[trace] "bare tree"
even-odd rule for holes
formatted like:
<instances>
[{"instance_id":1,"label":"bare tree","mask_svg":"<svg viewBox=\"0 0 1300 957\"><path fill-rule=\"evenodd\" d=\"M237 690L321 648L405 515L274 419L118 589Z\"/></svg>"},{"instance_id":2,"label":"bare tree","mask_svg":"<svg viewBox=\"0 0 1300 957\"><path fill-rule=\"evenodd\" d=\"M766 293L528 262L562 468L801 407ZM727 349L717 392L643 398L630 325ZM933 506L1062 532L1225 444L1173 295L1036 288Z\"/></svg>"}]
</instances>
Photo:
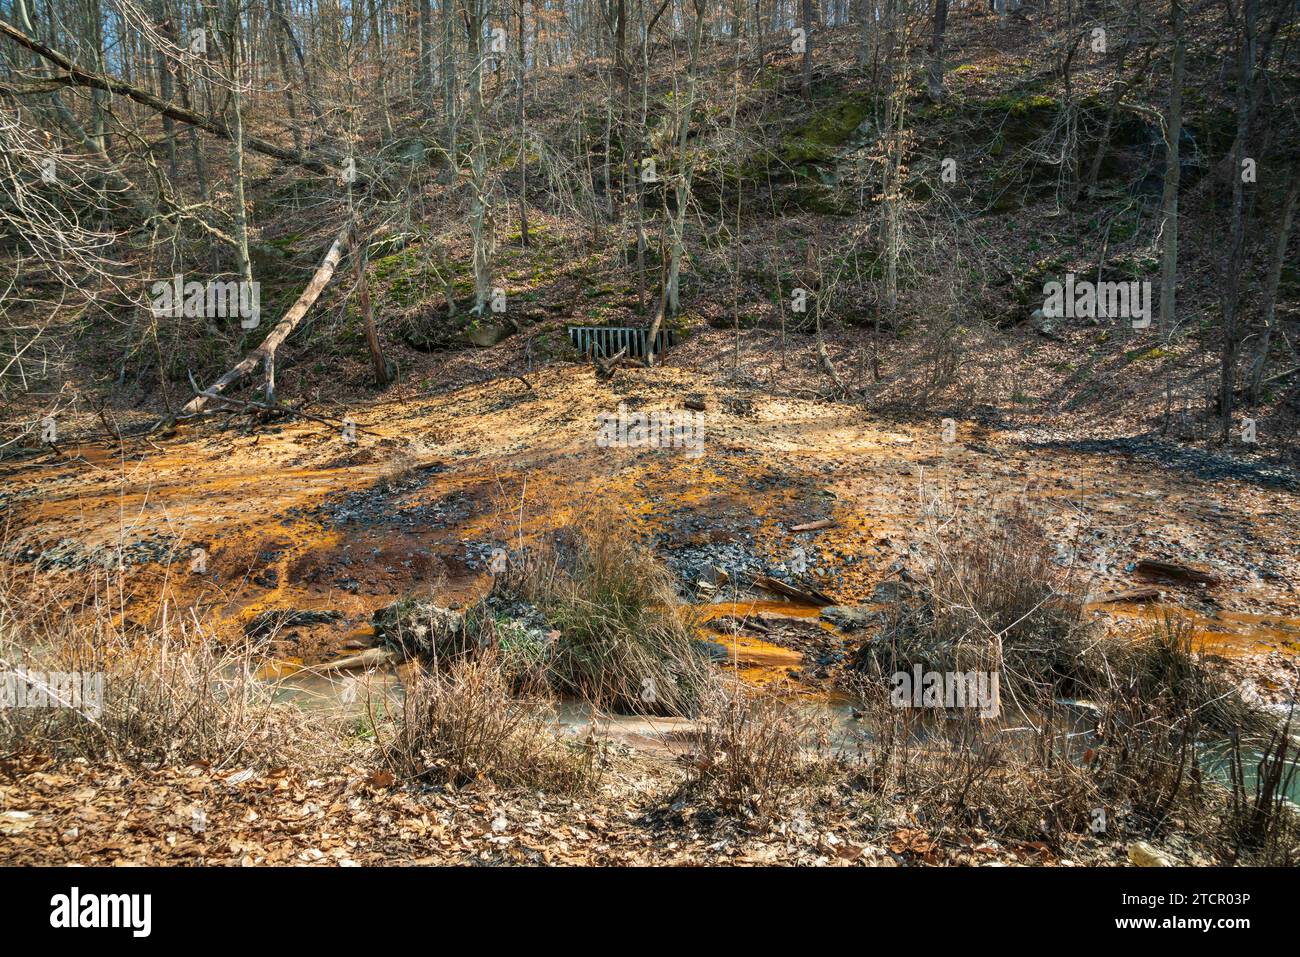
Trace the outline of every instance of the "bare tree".
<instances>
[{"instance_id":1,"label":"bare tree","mask_svg":"<svg viewBox=\"0 0 1300 957\"><path fill-rule=\"evenodd\" d=\"M1183 15L1180 0L1171 0L1170 13L1170 28L1174 44L1171 62L1169 104L1164 121L1164 134L1166 157L1162 204L1162 255L1159 323L1166 333L1171 334L1176 318L1176 304L1179 221L1180 145L1182 122L1182 101L1186 47L1183 25Z\"/></svg>"}]
</instances>

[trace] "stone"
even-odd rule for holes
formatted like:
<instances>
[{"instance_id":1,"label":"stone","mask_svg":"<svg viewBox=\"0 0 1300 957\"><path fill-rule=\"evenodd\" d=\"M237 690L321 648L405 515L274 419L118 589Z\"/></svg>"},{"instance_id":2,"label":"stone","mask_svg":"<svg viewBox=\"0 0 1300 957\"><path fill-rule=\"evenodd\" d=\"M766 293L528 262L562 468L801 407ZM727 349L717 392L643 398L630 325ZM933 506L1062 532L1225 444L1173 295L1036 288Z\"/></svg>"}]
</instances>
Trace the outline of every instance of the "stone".
<instances>
[{"instance_id":1,"label":"stone","mask_svg":"<svg viewBox=\"0 0 1300 957\"><path fill-rule=\"evenodd\" d=\"M1173 859L1162 851L1143 841L1138 841L1130 844L1127 849L1128 860L1135 866L1142 867L1172 867L1176 865Z\"/></svg>"},{"instance_id":2,"label":"stone","mask_svg":"<svg viewBox=\"0 0 1300 957\"><path fill-rule=\"evenodd\" d=\"M819 616L844 631L853 631L868 627L875 622L875 614L868 606L849 606L831 605L821 609Z\"/></svg>"}]
</instances>

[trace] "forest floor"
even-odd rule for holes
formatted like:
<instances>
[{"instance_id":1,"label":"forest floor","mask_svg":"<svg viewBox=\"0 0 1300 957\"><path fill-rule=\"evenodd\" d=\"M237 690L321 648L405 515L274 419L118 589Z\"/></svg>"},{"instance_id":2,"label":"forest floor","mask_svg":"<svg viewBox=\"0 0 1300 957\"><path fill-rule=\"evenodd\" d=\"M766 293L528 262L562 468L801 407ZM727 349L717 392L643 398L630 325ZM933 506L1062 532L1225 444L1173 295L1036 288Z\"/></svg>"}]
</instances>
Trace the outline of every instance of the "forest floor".
<instances>
[{"instance_id":1,"label":"forest floor","mask_svg":"<svg viewBox=\"0 0 1300 957\"><path fill-rule=\"evenodd\" d=\"M704 349L725 349L726 334L711 332L655 369L623 368L603 381L590 366L564 363L428 393L402 387L390 398L321 411L356 421L355 442L331 425L297 419L259 426L237 415L184 426L170 436L76 443L3 467L9 575L17 586L53 593L107 591L122 622L146 623L170 607L192 609L233 642L259 614L277 609L334 612L326 622L280 628L264 650L283 665L280 677L369 647L372 612L412 593L461 606L487 589L494 549L512 553L592 509L610 507L625 515L701 604L727 601L709 615L760 619L761 629L721 635L732 667L753 684L781 680L811 702L835 698L826 674L849 640L798 603L717 584L716 568L744 582L759 574L809 583L841 605L867 605L882 582L909 574L920 532L956 518L1022 506L1039 522L1062 564L1084 569L1095 614L1117 638L1170 611L1193 621L1201 648L1268 704L1290 700L1300 648L1300 502L1293 475L1256 460L1148 439L1075 438L989 413L945 427L940 417L881 418L858 406L729 384ZM380 772L351 769L311 776L192 767L141 771L79 763L48 767L38 757L2 768L0 823L10 861L35 862L703 862L1036 862L1121 860L1123 848L1088 839L1068 858L1031 843L991 845L969 830L932 839L899 814L868 813L843 785L814 789L779 820L740 824L690 802L667 803L684 755L671 722L630 728L609 723L614 755L599 796L580 800L531 794L408 791ZM686 400L703 404L703 450L601 448L595 441L598 414L681 410ZM1143 558L1193 566L1214 576L1209 587L1153 581L1136 573ZM1109 594L1153 584L1161 595L1141 603L1105 601ZM190 809L200 797L207 809L202 831L191 828ZM336 681L299 686L329 699ZM780 377L779 358L766 354L771 378Z\"/></svg>"},{"instance_id":2,"label":"forest floor","mask_svg":"<svg viewBox=\"0 0 1300 957\"><path fill-rule=\"evenodd\" d=\"M211 382L251 343L231 326L205 337L188 317L168 326L107 287L94 308L57 311L39 369L61 375L6 400L12 422L37 423L54 408L60 432L56 448L37 444L37 428L0 458L0 586L30 603L110 611L112 630L147 635L159 620L192 617L215 642L236 646L252 635L275 667L261 674L309 713L352 713L344 679L322 669L377 642L372 615L404 597L464 607L492 585L493 554L514 556L575 520L608 508L618 514L674 573L723 652L718 668L751 685L776 685L834 722L843 736L852 721L835 668L862 638L801 604L744 584L763 574L821 592L840 606L874 608L891 582L921 574L922 543L938 529L1022 509L1034 518L1061 567L1074 569L1107 640L1123 641L1171 613L1194 627L1197 648L1260 705L1281 708L1294 694L1300 657L1300 481L1295 468L1297 419L1284 376L1235 421L1231 443L1218 443L1211 397L1220 347L1212 333L1222 279L1223 215L1211 169L1189 166L1180 228L1180 323L1174 330L1063 322L1046 329L1033 316L1045 279L1078 275L1154 276L1161 158L1150 125L1131 120L1114 133L1111 160L1097 196L1063 207L1058 172L1043 144L1054 142L1061 103L1052 96L1052 62L1033 52L1028 23L994 24L980 9L954 10L948 104L916 105L907 232L914 257L898 316L883 316L873 238L879 216L868 171L877 133L856 62L854 27L828 32L811 103L800 95L797 57L777 60L740 114L754 160L813 150L821 165L746 199L734 238L694 232L683 277L680 341L659 368L619 367L608 379L567 348L565 326L646 324L654 306L640 290L628 250L635 247L627 225L605 221L614 197L592 195L580 210L552 202L535 167L530 245L504 217L495 267L516 325L505 340L485 349L468 348L465 310L473 291L463 183L446 184L431 165L405 186L374 236L369 277L381 335L400 381L376 394L351 279L340 273L278 356L280 398L332 422L226 413L146 432L191 397L187 379ZM38 752L0 761L0 863L379 863L1124 864L1128 842L1089 835L1008 838L980 825L923 819L909 797L880 801L851 772L805 783L769 815L735 815L683 793L695 728L683 721L561 715L566 734L596 733L608 745L600 788L579 798L487 784L432 790L345 756L318 769L55 761ZM347 213L340 199L299 197L299 173L250 155L268 316L297 297ZM598 84L584 106L575 90L596 65L557 69L537 79L528 122L553 144L567 144L609 104ZM688 448L610 448L597 444L597 416L702 409L702 455ZM810 328L797 329L783 306L792 287L839 288L823 325L826 352L843 384L824 374ZM706 198L725 194L731 139L702 146L698 187ZM1093 62L1074 82L1099 121L1099 99L1118 79L1107 61ZM1218 99L1192 104L1184 125L1210 150L1223 110ZM54 270L27 267L20 290L33 304L57 298ZM1181 864L1222 862L1168 829L1161 848ZM927 205L942 159L960 158L960 179L942 202ZM1191 567L1210 583L1160 579L1142 571L1143 560ZM676 58L661 57L650 80L655 103L670 90ZM437 139L416 116L397 117L404 136ZM1279 313L1294 319L1294 270L1287 269ZM1132 96L1163 108L1164 86L1142 82ZM1236 430L1247 412L1259 420L1258 444L1244 444ZM729 47L709 53L719 77L730 77ZM309 612L263 633L266 613ZM1248 231L1249 242L1272 249L1274 229ZM383 689L403 681L401 668L378 672Z\"/></svg>"}]
</instances>

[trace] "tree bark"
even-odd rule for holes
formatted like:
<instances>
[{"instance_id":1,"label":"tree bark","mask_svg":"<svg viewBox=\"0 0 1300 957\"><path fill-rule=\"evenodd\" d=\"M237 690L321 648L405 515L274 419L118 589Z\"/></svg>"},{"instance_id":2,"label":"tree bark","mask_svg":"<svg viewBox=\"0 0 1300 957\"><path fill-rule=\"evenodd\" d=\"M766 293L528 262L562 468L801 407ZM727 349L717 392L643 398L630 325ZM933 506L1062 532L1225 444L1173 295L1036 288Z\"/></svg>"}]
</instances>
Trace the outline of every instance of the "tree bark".
<instances>
[{"instance_id":1,"label":"tree bark","mask_svg":"<svg viewBox=\"0 0 1300 957\"><path fill-rule=\"evenodd\" d=\"M367 246L365 242L357 243L354 234L352 249L354 264L354 275L358 298L358 306L362 315L368 347L375 372L376 383L379 388L386 388L390 382L388 363L384 356L379 338L366 275L367 255Z\"/></svg>"},{"instance_id":2,"label":"tree bark","mask_svg":"<svg viewBox=\"0 0 1300 957\"><path fill-rule=\"evenodd\" d=\"M804 48L802 60L802 73L801 86L803 98L807 101L811 101L811 67L812 45L811 35L812 27L812 0L802 0L802 27L804 31Z\"/></svg>"},{"instance_id":3,"label":"tree bark","mask_svg":"<svg viewBox=\"0 0 1300 957\"><path fill-rule=\"evenodd\" d=\"M249 249L245 184L241 83L243 56L242 25L239 0L230 0L228 30L232 85L230 98L232 122L231 153L233 171L232 186L234 204L233 215L238 265L241 280L251 284L253 280Z\"/></svg>"},{"instance_id":4,"label":"tree bark","mask_svg":"<svg viewBox=\"0 0 1300 957\"><path fill-rule=\"evenodd\" d=\"M525 91L527 69L526 56L524 0L516 0L517 26L518 80L517 116L519 128L519 210L521 245L527 248L530 244L529 229L527 210L527 135Z\"/></svg>"},{"instance_id":5,"label":"tree bark","mask_svg":"<svg viewBox=\"0 0 1300 957\"><path fill-rule=\"evenodd\" d=\"M1237 101L1237 134L1233 152L1233 195L1228 256L1225 265L1223 288L1223 337L1221 351L1220 404L1219 412L1221 417L1220 439L1226 443L1229 437L1233 409L1238 341L1238 314L1240 307L1240 274L1244 266L1244 187L1241 163L1246 154L1250 125L1250 110L1255 54L1255 22L1259 0L1244 0Z\"/></svg>"},{"instance_id":6,"label":"tree bark","mask_svg":"<svg viewBox=\"0 0 1300 957\"><path fill-rule=\"evenodd\" d=\"M948 0L934 0L934 11L928 75L928 96L931 101L938 102L944 97L944 45L948 4Z\"/></svg>"},{"instance_id":7,"label":"tree bark","mask_svg":"<svg viewBox=\"0 0 1300 957\"><path fill-rule=\"evenodd\" d=\"M1171 334L1175 322L1176 302L1178 235L1178 197L1180 174L1179 148L1181 131L1182 93L1184 74L1185 42L1179 0L1172 0L1170 22L1175 44L1172 58L1170 99L1165 125L1166 158L1162 205L1163 212L1161 286L1159 321L1165 335Z\"/></svg>"},{"instance_id":8,"label":"tree bark","mask_svg":"<svg viewBox=\"0 0 1300 957\"><path fill-rule=\"evenodd\" d=\"M1277 326L1276 306L1281 277L1300 191L1300 166L1292 164L1290 185L1285 202L1277 239L1265 286L1264 313L1265 326L1260 339L1250 378L1249 399L1252 404L1258 403L1272 338Z\"/></svg>"}]
</instances>

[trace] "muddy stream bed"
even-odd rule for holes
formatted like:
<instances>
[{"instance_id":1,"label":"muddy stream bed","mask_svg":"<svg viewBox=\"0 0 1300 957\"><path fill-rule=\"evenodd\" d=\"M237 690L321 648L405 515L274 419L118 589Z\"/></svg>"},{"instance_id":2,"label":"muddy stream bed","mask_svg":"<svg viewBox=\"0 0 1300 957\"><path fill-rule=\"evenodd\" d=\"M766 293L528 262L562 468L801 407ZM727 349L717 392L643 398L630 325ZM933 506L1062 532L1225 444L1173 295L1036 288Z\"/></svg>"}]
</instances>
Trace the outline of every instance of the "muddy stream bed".
<instances>
[{"instance_id":1,"label":"muddy stream bed","mask_svg":"<svg viewBox=\"0 0 1300 957\"><path fill-rule=\"evenodd\" d=\"M1039 522L1060 563L1087 569L1090 609L1116 637L1135 633L1170 611L1192 621L1202 650L1220 657L1270 705L1285 699L1300 650L1300 500L1293 478L1250 468L1207 470L1196 457L1058 441L959 419L955 440L935 421L881 422L854 407L757 395L740 405L706 391L706 453L696 458L668 449L610 449L595 445L595 417L624 403L637 410L669 409L702 387L690 370L662 368L599 383L586 368L553 368L536 373L531 394L503 381L349 410L360 428L353 443L319 423L297 421L252 429L195 424L167 438L119 446L87 441L0 467L0 504L7 530L2 553L11 580L34 595L101 596L119 628L149 627L164 606L190 608L215 642L257 641L259 652L282 663L265 676L304 707L335 707L364 699L350 673L317 674L316 667L373 647L372 613L403 597L418 595L461 608L484 591L494 553L514 554L596 507L615 509L669 566L701 618L718 667L753 685L778 684L831 719L840 747L862 735L849 703L830 692L824 676L861 636L832 626L815 608L735 586L761 576L813 586L840 606L871 608L882 586L915 568L921 532L959 516L1017 507ZM1137 573L1144 559L1191 565L1213 575L1213 585L1151 580ZM636 743L663 740L662 719L600 718ZM558 719L577 733L594 719L566 703ZM256 631L267 614L305 613L304 622ZM400 687L400 669L368 677L392 692ZM1138 587L1155 590L1138 603L1105 599Z\"/></svg>"}]
</instances>

